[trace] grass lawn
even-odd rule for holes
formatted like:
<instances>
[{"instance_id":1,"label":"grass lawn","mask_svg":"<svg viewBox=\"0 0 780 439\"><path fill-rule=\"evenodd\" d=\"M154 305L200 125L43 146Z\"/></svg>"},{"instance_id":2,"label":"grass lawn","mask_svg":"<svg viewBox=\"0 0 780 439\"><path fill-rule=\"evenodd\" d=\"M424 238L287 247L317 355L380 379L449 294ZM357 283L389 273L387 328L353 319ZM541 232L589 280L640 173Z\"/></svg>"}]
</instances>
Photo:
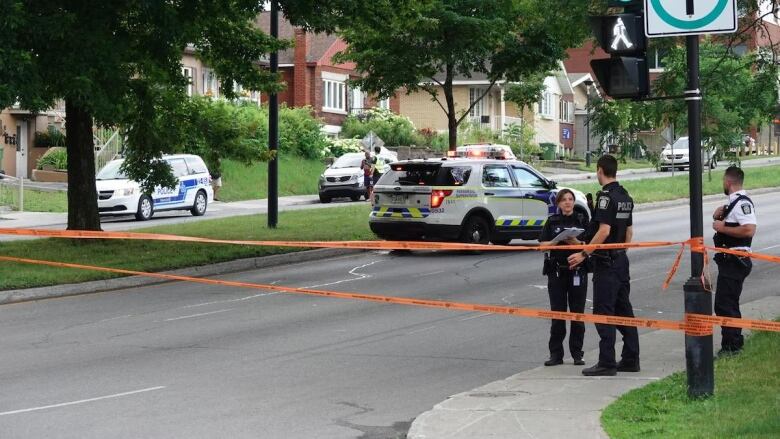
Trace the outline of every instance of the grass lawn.
<instances>
[{"instance_id":1,"label":"grass lawn","mask_svg":"<svg viewBox=\"0 0 780 439\"><path fill-rule=\"evenodd\" d=\"M685 373L678 373L664 379L628 393L609 406L602 414L602 423L609 436L614 439L629 438L780 438L780 333L756 333L748 339L743 353L735 357L717 360L715 364L715 396L705 400L691 401L687 396L687 379Z\"/></svg>"},{"instance_id":2,"label":"grass lawn","mask_svg":"<svg viewBox=\"0 0 780 439\"><path fill-rule=\"evenodd\" d=\"M65 191L40 191L24 188L24 210L32 212L67 212L67 195ZM19 196L18 187L0 185L0 206L11 206L14 210L18 210L19 202Z\"/></svg>"},{"instance_id":3,"label":"grass lawn","mask_svg":"<svg viewBox=\"0 0 780 439\"><path fill-rule=\"evenodd\" d=\"M221 201L236 201L267 198L268 182L268 163L258 163L252 166L247 166L240 163L227 160L223 164L223 184L218 197ZM296 157L281 156L279 164L279 196L317 194L319 177L325 168L325 164L319 160L309 160Z\"/></svg>"},{"instance_id":4,"label":"grass lawn","mask_svg":"<svg viewBox=\"0 0 780 439\"><path fill-rule=\"evenodd\" d=\"M653 166L651 163L645 160L633 160L629 159L626 163L619 163L619 169L635 169L652 168ZM578 169L582 171L587 171L596 172L596 162L598 158L596 156L591 162L591 166L587 167L583 161Z\"/></svg>"},{"instance_id":5,"label":"grass lawn","mask_svg":"<svg viewBox=\"0 0 780 439\"><path fill-rule=\"evenodd\" d=\"M56 239L41 239L37 240L6 242L0 243L0 254L4 255L120 268L143 271L158 271L191 266L203 265L237 259L298 251L294 248L256 247L246 246L111 240L99 241ZM138 231L225 239L248 240L364 240L375 239L368 226L369 205L363 203L324 209L280 212L278 229L272 231L266 227L267 219L265 215L246 216L156 227ZM0 262L0 290L23 288L96 280L119 276L108 273Z\"/></svg>"},{"instance_id":6,"label":"grass lawn","mask_svg":"<svg viewBox=\"0 0 780 439\"><path fill-rule=\"evenodd\" d=\"M688 173L682 175L653 179L627 180L621 183L629 192L636 203L642 203L669 200L688 197L689 191ZM764 167L745 168L745 188L749 190L759 188L780 186L780 168L771 166ZM712 178L709 182L707 171L703 175L703 195L722 194L722 180L723 170L716 170L712 172ZM601 189L597 182L585 183L562 184L562 185L580 190L586 193L590 192L594 194Z\"/></svg>"}]
</instances>

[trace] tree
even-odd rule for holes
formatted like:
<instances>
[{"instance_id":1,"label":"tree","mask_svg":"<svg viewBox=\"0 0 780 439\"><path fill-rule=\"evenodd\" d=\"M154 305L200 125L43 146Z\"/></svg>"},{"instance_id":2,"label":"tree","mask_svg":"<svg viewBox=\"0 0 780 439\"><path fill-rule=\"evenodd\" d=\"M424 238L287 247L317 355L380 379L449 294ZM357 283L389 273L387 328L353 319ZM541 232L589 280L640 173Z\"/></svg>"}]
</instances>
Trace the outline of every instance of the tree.
<instances>
[{"instance_id":1,"label":"tree","mask_svg":"<svg viewBox=\"0 0 780 439\"><path fill-rule=\"evenodd\" d=\"M99 230L92 130L94 125L123 125L129 135L125 172L148 190L156 185L171 186L173 178L167 165L160 159L163 152L182 148L186 115L185 77L181 74L181 59L184 48L189 44L195 47L200 58L217 72L226 96L231 99L234 80L250 90L272 91L281 89L279 77L258 66L257 61L272 51L289 47L291 42L273 39L254 27L254 19L262 10L264 2L255 0L193 1L73 0L46 2L30 0L4 0L0 30L4 40L0 48L0 109L18 101L22 107L34 111L44 110L58 100L65 100L68 161L68 229ZM292 22L316 30L332 30L344 12L355 8L355 0L281 0L281 9Z\"/></svg>"},{"instance_id":2,"label":"tree","mask_svg":"<svg viewBox=\"0 0 780 439\"><path fill-rule=\"evenodd\" d=\"M364 77L354 83L364 90L386 98L402 88L408 93L424 89L448 116L449 148L456 149L458 126L477 102L488 93L498 81L516 82L532 74L553 70L565 55L565 49L578 45L588 33L586 21L589 2L574 0L401 0L393 2L377 2L371 14L362 14L340 28L339 34L349 45L337 58L341 60L354 62ZM457 112L453 91L453 81L456 76L484 75L490 84L463 114ZM550 19L550 11L566 11L555 15L555 19Z\"/></svg>"},{"instance_id":3,"label":"tree","mask_svg":"<svg viewBox=\"0 0 780 439\"><path fill-rule=\"evenodd\" d=\"M544 72L530 75L519 82L508 86L505 93L505 100L513 103L518 107L521 120L524 122L524 113L525 109L531 107L536 103L540 101L545 88L544 82L546 74Z\"/></svg>"}]
</instances>

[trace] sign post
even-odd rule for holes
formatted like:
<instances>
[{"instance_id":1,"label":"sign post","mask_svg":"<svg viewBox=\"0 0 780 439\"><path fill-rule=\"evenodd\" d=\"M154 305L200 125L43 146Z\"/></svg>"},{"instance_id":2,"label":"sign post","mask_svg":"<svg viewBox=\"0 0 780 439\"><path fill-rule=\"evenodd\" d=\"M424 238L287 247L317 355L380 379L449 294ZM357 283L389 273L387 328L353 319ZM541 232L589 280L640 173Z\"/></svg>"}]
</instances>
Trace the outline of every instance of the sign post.
<instances>
[{"instance_id":1,"label":"sign post","mask_svg":"<svg viewBox=\"0 0 780 439\"><path fill-rule=\"evenodd\" d=\"M684 93L688 108L688 126L690 163L689 170L690 212L690 238L703 238L702 177L701 134L701 106L702 96L699 86L699 34L728 33L736 31L738 25L736 0L645 0L645 30L648 37L686 36L688 74L687 89ZM688 395L693 398L707 397L714 394L713 335L699 336L685 334L685 340ZM691 252L691 276L684 285L685 313L712 315L712 294L708 291L710 286L703 284L704 254Z\"/></svg>"}]
</instances>

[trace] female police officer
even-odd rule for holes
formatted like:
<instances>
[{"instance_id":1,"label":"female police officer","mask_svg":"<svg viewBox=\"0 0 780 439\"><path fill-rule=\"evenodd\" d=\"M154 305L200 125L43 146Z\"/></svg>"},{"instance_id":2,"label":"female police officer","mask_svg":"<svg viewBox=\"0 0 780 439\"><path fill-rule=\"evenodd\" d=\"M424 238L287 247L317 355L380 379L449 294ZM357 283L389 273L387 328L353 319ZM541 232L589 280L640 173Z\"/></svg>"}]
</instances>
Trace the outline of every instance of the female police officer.
<instances>
[{"instance_id":1,"label":"female police officer","mask_svg":"<svg viewBox=\"0 0 780 439\"><path fill-rule=\"evenodd\" d=\"M567 257L577 250L552 250L545 257L543 274L548 275L548 288L551 310L556 311L567 311L567 305L570 312L584 313L587 290L587 272L583 264L570 271ZM550 241L565 229L570 228L586 229L587 225L587 218L582 214L574 212L575 197L571 190L563 189L557 193L556 202L560 212L549 217L539 237L540 246L555 245ZM564 320L552 320L549 343L550 357L544 364L548 366L563 364L564 351L563 346L563 341L566 335L566 324ZM575 365L584 365L582 348L585 329L584 323L572 321L569 339L569 350L574 360ZM575 238L571 238L559 244L579 245L583 243Z\"/></svg>"}]
</instances>

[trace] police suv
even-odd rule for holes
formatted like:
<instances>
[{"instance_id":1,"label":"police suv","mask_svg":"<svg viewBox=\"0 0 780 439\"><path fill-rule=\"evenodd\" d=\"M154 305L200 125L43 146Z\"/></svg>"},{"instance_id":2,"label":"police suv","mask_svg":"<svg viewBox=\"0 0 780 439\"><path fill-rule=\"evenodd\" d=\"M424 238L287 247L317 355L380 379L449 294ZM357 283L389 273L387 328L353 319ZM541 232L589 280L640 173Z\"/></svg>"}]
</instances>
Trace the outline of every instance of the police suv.
<instances>
[{"instance_id":1,"label":"police suv","mask_svg":"<svg viewBox=\"0 0 780 439\"><path fill-rule=\"evenodd\" d=\"M175 155L163 156L178 182L174 188L156 187L152 194L144 193L137 182L129 179L121 170L123 159L113 160L96 174L96 185L98 193L98 207L100 215L120 215L135 214L137 220L142 221L150 219L155 211L172 210L189 210L194 217L204 215L208 204L213 201L213 193L209 171L201 158L195 155L181 154Z\"/></svg>"},{"instance_id":2,"label":"police suv","mask_svg":"<svg viewBox=\"0 0 780 439\"><path fill-rule=\"evenodd\" d=\"M381 238L391 240L442 239L484 244L506 244L513 239L536 239L549 216L557 211L555 200L558 189L556 183L546 178L534 168L524 162L510 159L458 157L394 162L374 187L373 207L369 220L371 230ZM575 211L590 217L585 195L580 191L572 190L575 195Z\"/></svg>"}]
</instances>

